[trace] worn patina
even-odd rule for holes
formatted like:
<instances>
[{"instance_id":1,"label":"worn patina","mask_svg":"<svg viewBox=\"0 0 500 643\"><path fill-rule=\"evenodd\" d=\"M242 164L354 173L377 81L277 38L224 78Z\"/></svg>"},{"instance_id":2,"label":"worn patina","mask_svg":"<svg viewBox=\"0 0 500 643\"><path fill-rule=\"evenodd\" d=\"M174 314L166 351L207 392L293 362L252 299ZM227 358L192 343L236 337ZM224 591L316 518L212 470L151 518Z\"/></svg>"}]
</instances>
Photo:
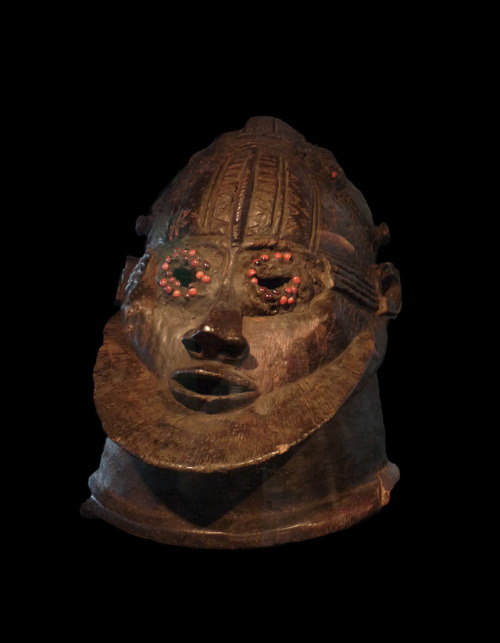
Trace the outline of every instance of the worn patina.
<instances>
[{"instance_id":1,"label":"worn patina","mask_svg":"<svg viewBox=\"0 0 500 643\"><path fill-rule=\"evenodd\" d=\"M149 214L137 220L137 231L147 236L143 258L128 258L118 290L119 311L108 323L95 370L95 403L107 437L100 468L90 479L91 497L82 508L86 516L98 516L131 533L165 543L201 547L256 547L309 538L347 527L384 506L400 472L386 457L384 428L376 376L386 348L388 320L398 314L401 304L399 273L391 263L376 264L377 249L390 239L387 224L375 225L363 196L348 180L331 152L308 143L299 133L278 119L256 116L240 130L219 136L210 147L196 154L158 198Z\"/></svg>"}]
</instances>

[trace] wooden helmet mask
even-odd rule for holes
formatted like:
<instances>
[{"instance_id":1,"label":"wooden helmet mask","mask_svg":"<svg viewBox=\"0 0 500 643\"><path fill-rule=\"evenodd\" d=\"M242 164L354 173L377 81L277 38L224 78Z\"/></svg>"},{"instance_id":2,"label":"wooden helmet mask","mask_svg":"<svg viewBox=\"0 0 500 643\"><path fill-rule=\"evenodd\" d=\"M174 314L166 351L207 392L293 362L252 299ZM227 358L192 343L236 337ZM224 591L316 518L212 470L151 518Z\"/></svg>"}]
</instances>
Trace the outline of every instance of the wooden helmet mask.
<instances>
[{"instance_id":1,"label":"wooden helmet mask","mask_svg":"<svg viewBox=\"0 0 500 643\"><path fill-rule=\"evenodd\" d=\"M119 312L107 323L95 370L95 403L107 437L100 467L89 480L92 495L82 508L84 516L97 516L130 533L168 544L218 548L259 547L318 536L350 526L385 505L400 473L387 459L376 372L385 354L388 319L397 316L402 302L398 270L390 263L376 264L377 249L390 239L386 224L374 225L368 205L329 151L308 143L303 136L277 118L255 116L240 130L219 136L207 149L195 154L154 203L149 215L138 218L137 231L147 237L143 258L128 258L118 290Z\"/></svg>"}]
</instances>

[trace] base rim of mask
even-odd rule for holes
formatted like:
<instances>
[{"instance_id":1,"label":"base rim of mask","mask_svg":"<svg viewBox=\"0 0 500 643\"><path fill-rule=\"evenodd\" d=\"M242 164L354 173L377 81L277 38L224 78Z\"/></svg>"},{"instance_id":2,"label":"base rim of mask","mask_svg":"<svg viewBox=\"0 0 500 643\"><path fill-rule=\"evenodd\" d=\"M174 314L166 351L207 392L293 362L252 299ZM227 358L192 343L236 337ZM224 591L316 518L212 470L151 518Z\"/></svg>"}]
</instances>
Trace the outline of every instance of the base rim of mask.
<instances>
[{"instance_id":1,"label":"base rim of mask","mask_svg":"<svg viewBox=\"0 0 500 643\"><path fill-rule=\"evenodd\" d=\"M188 523L167 508L159 515L146 514L133 517L127 515L127 509L117 496L95 489L89 499L82 504L81 513L83 517L101 519L131 535L169 545L205 549L248 549L274 546L316 538L347 529L380 511L390 500L390 493L401 477L398 466L388 461L386 465L379 469L370 480L339 496L329 496L313 506L300 507L280 515L278 526L263 526L250 530L238 531L239 525L237 521L232 523L231 529L215 529L208 526L202 527Z\"/></svg>"}]
</instances>

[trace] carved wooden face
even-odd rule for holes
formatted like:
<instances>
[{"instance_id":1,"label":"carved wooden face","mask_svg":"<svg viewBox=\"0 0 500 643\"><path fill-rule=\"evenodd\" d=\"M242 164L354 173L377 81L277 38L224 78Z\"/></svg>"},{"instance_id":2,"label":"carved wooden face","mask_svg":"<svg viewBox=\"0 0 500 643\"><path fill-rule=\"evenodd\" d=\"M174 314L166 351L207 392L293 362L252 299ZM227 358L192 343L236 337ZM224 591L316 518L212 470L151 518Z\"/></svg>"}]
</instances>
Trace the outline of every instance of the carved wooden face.
<instances>
[{"instance_id":1,"label":"carved wooden face","mask_svg":"<svg viewBox=\"0 0 500 643\"><path fill-rule=\"evenodd\" d=\"M194 157L154 205L148 223L146 253L128 279L118 318L110 321L96 369L96 403L107 435L131 452L154 466L201 471L226 470L263 461L286 451L331 419L366 374L377 367L385 347L386 317L396 313L399 305L399 282L390 266L375 267L374 258L385 228L375 228L364 199L346 179L332 155L306 143L297 132L273 120L257 119L241 131L224 137Z\"/></svg>"},{"instance_id":2,"label":"carved wooden face","mask_svg":"<svg viewBox=\"0 0 500 643\"><path fill-rule=\"evenodd\" d=\"M210 414L219 413L253 403L256 398L310 374L322 364L336 358L368 321L365 315L356 315L341 294L333 290L334 280L332 268L325 258L313 255L306 249L290 243L272 247L250 241L237 246L221 243L220 238L188 236L179 244L162 245L151 255L140 286L132 292L126 307L126 322L132 344L143 361L150 367L176 400L190 409Z\"/></svg>"}]
</instances>

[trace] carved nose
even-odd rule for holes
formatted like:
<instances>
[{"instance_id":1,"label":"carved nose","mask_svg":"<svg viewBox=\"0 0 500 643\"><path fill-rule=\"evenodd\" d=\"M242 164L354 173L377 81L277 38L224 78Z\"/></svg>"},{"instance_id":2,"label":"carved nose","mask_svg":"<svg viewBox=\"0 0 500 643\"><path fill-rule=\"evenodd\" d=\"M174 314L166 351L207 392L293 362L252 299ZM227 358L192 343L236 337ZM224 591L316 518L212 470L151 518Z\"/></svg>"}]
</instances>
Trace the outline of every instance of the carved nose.
<instances>
[{"instance_id":1,"label":"carved nose","mask_svg":"<svg viewBox=\"0 0 500 643\"><path fill-rule=\"evenodd\" d=\"M208 318L196 329L188 331L182 338L182 343L191 356L199 358L214 359L226 362L233 362L242 360L248 355L249 349L248 343L242 334L242 325L241 314L236 311L230 311L226 309L212 310Z\"/></svg>"}]
</instances>

